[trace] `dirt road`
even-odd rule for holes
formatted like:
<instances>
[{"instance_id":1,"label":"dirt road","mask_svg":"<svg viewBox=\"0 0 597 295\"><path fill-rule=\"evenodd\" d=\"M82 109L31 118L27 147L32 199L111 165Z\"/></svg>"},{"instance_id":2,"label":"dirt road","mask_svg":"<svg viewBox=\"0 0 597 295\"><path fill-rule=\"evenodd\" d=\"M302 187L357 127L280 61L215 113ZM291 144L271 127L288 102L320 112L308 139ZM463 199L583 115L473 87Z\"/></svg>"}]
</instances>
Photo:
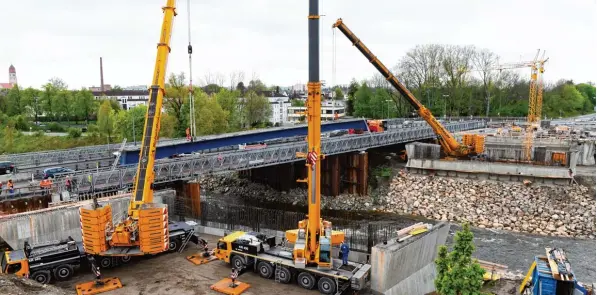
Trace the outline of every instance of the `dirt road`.
<instances>
[{"instance_id":1,"label":"dirt road","mask_svg":"<svg viewBox=\"0 0 597 295\"><path fill-rule=\"evenodd\" d=\"M106 295L120 295L167 294L188 295L221 294L210 289L212 284L230 275L230 266L220 261L215 261L208 264L197 266L186 260L186 256L194 254L198 251L191 242L183 253L169 253L150 258L140 259L124 266L103 270L104 277L119 277L124 286L120 289L106 293ZM274 294L296 295L303 294L320 294L317 290L307 291L294 283L286 285L262 278L258 274L246 270L237 280L251 284L251 288L243 294L249 295ZM72 280L56 284L64 289L75 290L75 284L93 280L94 278L87 266L84 266ZM209 243L210 248L214 247L218 237L202 235Z\"/></svg>"}]
</instances>

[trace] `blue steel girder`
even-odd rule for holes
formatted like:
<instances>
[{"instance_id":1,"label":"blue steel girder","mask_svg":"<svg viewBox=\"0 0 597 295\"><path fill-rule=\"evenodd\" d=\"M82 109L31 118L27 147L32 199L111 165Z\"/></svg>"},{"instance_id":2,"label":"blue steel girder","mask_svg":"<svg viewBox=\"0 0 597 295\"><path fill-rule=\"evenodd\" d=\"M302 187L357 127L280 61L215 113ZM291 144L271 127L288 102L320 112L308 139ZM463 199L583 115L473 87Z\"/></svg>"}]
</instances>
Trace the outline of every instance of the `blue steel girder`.
<instances>
[{"instance_id":1,"label":"blue steel girder","mask_svg":"<svg viewBox=\"0 0 597 295\"><path fill-rule=\"evenodd\" d=\"M307 127L304 125L301 126L272 128L260 130L240 132L215 136L209 136L201 138L192 142L186 141L176 141L166 144L159 144L156 151L156 159L162 159L176 154L198 152L198 151L211 150L253 142L258 142L275 139L307 135ZM367 130L367 122L363 119L350 120L331 122L327 122L321 125L321 132L329 132L338 130L357 129ZM121 165L138 164L139 154L139 149L127 148L121 156Z\"/></svg>"},{"instance_id":2,"label":"blue steel girder","mask_svg":"<svg viewBox=\"0 0 597 295\"><path fill-rule=\"evenodd\" d=\"M296 157L296 153L306 151L307 146L305 142L296 142L271 146L263 149L246 151L233 151L193 156L157 162L155 166L155 184L192 179L201 175L221 173L269 166L303 160ZM434 138L435 134L430 127L419 127L410 129L390 131L379 133L370 133L323 139L322 144L322 154L331 155L364 150L377 147ZM74 174L72 178L79 192L89 192L110 189L123 189L131 186L136 172L136 165L128 165L115 170L89 174ZM456 132L484 128L487 124L482 121L471 121L467 122L447 123L446 127L452 132ZM57 191L64 189L63 180L55 180ZM91 174L91 183L88 179Z\"/></svg>"}]
</instances>

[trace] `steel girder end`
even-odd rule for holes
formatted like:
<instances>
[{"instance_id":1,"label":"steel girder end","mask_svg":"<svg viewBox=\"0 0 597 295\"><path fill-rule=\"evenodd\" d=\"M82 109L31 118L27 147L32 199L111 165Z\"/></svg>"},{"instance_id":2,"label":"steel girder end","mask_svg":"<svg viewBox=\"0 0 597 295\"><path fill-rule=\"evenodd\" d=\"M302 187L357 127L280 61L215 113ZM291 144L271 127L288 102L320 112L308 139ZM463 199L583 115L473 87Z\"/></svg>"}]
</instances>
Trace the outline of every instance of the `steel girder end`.
<instances>
[{"instance_id":1,"label":"steel girder end","mask_svg":"<svg viewBox=\"0 0 597 295\"><path fill-rule=\"evenodd\" d=\"M229 295L239 295L246 291L246 290L250 288L250 284L242 282L235 280L233 285L231 278L225 278L210 286L211 289L218 292Z\"/></svg>"},{"instance_id":2,"label":"steel girder end","mask_svg":"<svg viewBox=\"0 0 597 295\"><path fill-rule=\"evenodd\" d=\"M77 284L76 287L77 295L87 295L98 294L118 289L123 287L119 279L115 277L101 279L98 281L93 281Z\"/></svg>"}]
</instances>

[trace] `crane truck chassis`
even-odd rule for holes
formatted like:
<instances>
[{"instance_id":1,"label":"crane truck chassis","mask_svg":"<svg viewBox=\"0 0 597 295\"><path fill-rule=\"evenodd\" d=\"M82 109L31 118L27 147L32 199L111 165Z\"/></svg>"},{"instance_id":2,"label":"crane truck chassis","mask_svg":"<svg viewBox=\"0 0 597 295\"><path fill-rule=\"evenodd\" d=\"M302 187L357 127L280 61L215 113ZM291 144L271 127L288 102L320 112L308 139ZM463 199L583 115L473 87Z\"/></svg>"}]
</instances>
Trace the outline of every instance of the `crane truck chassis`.
<instances>
[{"instance_id":1,"label":"crane truck chassis","mask_svg":"<svg viewBox=\"0 0 597 295\"><path fill-rule=\"evenodd\" d=\"M341 260L332 258L331 268L312 266L295 266L292 249L281 244L276 246L275 237L256 232L248 232L236 231L218 240L214 254L219 260L229 263L236 269L252 269L264 278L275 278L276 282L288 284L295 278L298 285L306 289L312 289L316 287L323 294L340 294L349 288L356 291L368 288L369 284L371 265L351 262L343 266Z\"/></svg>"},{"instance_id":2,"label":"crane truck chassis","mask_svg":"<svg viewBox=\"0 0 597 295\"><path fill-rule=\"evenodd\" d=\"M87 255L84 250L82 242L77 242L69 236L66 240L49 242L37 245L32 247L29 243L25 242L23 249L3 252L0 258L0 274L13 274L19 277L28 277L40 283L45 284L49 283L53 280L63 281L67 280L73 276L76 269L80 267L82 263L87 263ZM175 252L186 246L185 241L190 241L196 244L204 244L206 242L198 237L194 230L193 225L185 222L175 222L169 224L170 235L169 238L168 252ZM95 259L102 268L110 268L121 264L125 264L131 261L132 256L104 256L94 255Z\"/></svg>"}]
</instances>

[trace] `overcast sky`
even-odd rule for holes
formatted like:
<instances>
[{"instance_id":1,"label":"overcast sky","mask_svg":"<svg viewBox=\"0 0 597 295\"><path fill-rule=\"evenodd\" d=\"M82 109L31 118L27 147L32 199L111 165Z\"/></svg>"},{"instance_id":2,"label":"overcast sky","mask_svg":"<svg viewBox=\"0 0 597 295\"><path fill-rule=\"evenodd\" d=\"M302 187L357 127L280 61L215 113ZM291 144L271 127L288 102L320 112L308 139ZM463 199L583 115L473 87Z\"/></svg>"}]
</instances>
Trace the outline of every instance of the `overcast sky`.
<instances>
[{"instance_id":1,"label":"overcast sky","mask_svg":"<svg viewBox=\"0 0 597 295\"><path fill-rule=\"evenodd\" d=\"M596 81L596 66L597 0L546 0L542 1L520 0L485 1L481 0L388 0L322 0L320 7L322 32L321 39L321 79L332 83L333 36L331 26L338 17L342 17L349 28L389 67L393 67L407 50L419 44L437 43L444 44L471 45L492 50L506 63L532 59L538 48L545 49L550 60L546 66L545 79L553 81L563 78L572 79L577 82ZM15 64L19 85L39 87L51 77L61 77L72 88L87 87L100 84L99 57L104 57L104 83L123 86L148 84L151 79L165 0L2 0L0 15L3 29L0 50L0 82L8 82L8 66ZM228 74L234 71L245 71L245 84L255 74L268 85L288 86L307 82L307 26L308 0L191 0L191 20L194 80L203 79L206 72ZM347 84L352 78L363 79L374 75L377 71L341 33L336 31L336 83ZM187 0L178 0L168 72L188 72Z\"/></svg>"}]
</instances>

